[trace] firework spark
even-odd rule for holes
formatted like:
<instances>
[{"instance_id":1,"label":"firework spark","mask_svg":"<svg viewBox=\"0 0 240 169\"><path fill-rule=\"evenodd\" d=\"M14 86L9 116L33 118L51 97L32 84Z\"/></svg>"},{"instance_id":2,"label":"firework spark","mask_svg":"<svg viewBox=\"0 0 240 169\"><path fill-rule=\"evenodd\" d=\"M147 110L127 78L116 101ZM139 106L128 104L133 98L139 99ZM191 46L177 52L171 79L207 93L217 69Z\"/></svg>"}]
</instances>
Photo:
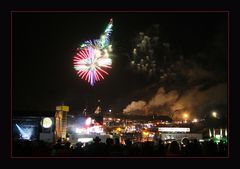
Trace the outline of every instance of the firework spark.
<instances>
[{"instance_id":1,"label":"firework spark","mask_svg":"<svg viewBox=\"0 0 240 169\"><path fill-rule=\"evenodd\" d=\"M159 75L163 73L159 70L167 66L168 58L170 54L169 49L170 51L170 44L164 40L165 38L161 36L160 32L159 31L159 25L152 25L152 26L148 28L145 32L139 32L139 33L134 40L133 46L130 57L130 64L134 71L137 72L141 73L147 76L148 77L154 78L157 80L159 79Z\"/></svg>"}]
</instances>

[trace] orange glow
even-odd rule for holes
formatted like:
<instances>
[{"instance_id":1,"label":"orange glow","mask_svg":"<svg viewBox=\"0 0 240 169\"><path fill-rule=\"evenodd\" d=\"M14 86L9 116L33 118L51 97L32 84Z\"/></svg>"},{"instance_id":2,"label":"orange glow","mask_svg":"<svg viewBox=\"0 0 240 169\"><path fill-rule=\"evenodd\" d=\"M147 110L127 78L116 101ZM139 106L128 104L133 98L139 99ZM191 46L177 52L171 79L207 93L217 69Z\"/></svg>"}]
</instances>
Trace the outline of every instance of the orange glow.
<instances>
[{"instance_id":1,"label":"orange glow","mask_svg":"<svg viewBox=\"0 0 240 169\"><path fill-rule=\"evenodd\" d=\"M146 136L150 135L149 134L149 132L147 131L143 131L143 135Z\"/></svg>"},{"instance_id":2,"label":"orange glow","mask_svg":"<svg viewBox=\"0 0 240 169\"><path fill-rule=\"evenodd\" d=\"M184 119L188 118L190 116L186 113L184 113L183 116Z\"/></svg>"}]
</instances>

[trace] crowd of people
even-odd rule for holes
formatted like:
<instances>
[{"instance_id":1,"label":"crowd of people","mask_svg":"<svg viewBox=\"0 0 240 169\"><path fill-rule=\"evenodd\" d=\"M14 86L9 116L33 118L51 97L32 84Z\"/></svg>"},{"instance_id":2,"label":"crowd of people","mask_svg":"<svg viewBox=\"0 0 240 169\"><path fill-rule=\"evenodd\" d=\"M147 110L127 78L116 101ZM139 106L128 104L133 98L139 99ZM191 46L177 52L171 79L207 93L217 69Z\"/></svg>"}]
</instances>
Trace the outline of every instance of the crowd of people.
<instances>
[{"instance_id":1,"label":"crowd of people","mask_svg":"<svg viewBox=\"0 0 240 169\"><path fill-rule=\"evenodd\" d=\"M56 144L52 144L41 141L15 140L13 143L13 156L30 157L228 157L228 144L221 141L217 144L212 140L208 141L200 142L196 139L191 141L187 140L180 143L176 141L172 141L171 143L164 143L161 139L156 143L148 141L146 142L140 142L134 143L130 140L125 140L125 144L121 144L118 138L114 139L108 138L104 144L99 137L95 137L92 143L84 143L79 142L74 146L69 142L62 142L58 140Z\"/></svg>"}]
</instances>

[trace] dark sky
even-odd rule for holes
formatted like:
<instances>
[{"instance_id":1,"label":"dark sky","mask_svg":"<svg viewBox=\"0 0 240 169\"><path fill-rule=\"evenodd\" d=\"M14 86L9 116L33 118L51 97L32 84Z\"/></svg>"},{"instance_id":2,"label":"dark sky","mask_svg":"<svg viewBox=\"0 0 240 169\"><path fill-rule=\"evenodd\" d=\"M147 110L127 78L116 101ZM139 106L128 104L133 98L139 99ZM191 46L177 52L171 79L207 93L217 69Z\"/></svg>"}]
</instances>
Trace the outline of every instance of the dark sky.
<instances>
[{"instance_id":1,"label":"dark sky","mask_svg":"<svg viewBox=\"0 0 240 169\"><path fill-rule=\"evenodd\" d=\"M113 109L113 111L120 111L130 102L132 93L143 89L149 85L144 79L134 76L128 64L128 54L132 49L132 42L139 31L144 31L153 24L159 24L163 30L165 38L183 55L190 57L200 51L206 52L212 52L209 46L214 42L214 38L220 34L226 35L227 13L119 13L115 12L101 13L31 13L13 13L13 110L54 110L56 105L63 103L70 106L70 110L74 113L81 112L87 105L90 112L95 109L98 99L101 99L101 103L104 110ZM79 78L73 68L72 60L76 49L82 41L90 39L97 39L105 28L110 18L113 18L113 33L111 37L114 48L113 68L109 71L109 75L103 80L97 83L93 87Z\"/></svg>"}]
</instances>

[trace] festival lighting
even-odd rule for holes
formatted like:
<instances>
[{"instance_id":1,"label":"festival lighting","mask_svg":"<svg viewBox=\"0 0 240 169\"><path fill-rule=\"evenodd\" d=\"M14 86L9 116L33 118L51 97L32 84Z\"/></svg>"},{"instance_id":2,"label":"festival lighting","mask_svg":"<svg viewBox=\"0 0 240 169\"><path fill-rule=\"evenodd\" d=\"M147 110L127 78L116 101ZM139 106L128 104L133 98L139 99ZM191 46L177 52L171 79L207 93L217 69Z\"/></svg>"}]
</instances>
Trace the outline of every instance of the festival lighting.
<instances>
[{"instance_id":1,"label":"festival lighting","mask_svg":"<svg viewBox=\"0 0 240 169\"><path fill-rule=\"evenodd\" d=\"M47 117L45 119L44 117L42 124L44 128L50 128L51 127L53 123L51 119L52 118Z\"/></svg>"},{"instance_id":2,"label":"festival lighting","mask_svg":"<svg viewBox=\"0 0 240 169\"><path fill-rule=\"evenodd\" d=\"M18 129L21 135L22 140L23 139L30 140L30 139L32 135L33 129L31 128L21 128L17 123L16 126Z\"/></svg>"},{"instance_id":3,"label":"festival lighting","mask_svg":"<svg viewBox=\"0 0 240 169\"><path fill-rule=\"evenodd\" d=\"M198 122L198 119L194 118L196 119L192 119L194 120L191 122L196 123Z\"/></svg>"},{"instance_id":4,"label":"festival lighting","mask_svg":"<svg viewBox=\"0 0 240 169\"><path fill-rule=\"evenodd\" d=\"M89 126L89 124L90 126L92 121L91 117L88 117L85 122L85 125Z\"/></svg>"}]
</instances>

